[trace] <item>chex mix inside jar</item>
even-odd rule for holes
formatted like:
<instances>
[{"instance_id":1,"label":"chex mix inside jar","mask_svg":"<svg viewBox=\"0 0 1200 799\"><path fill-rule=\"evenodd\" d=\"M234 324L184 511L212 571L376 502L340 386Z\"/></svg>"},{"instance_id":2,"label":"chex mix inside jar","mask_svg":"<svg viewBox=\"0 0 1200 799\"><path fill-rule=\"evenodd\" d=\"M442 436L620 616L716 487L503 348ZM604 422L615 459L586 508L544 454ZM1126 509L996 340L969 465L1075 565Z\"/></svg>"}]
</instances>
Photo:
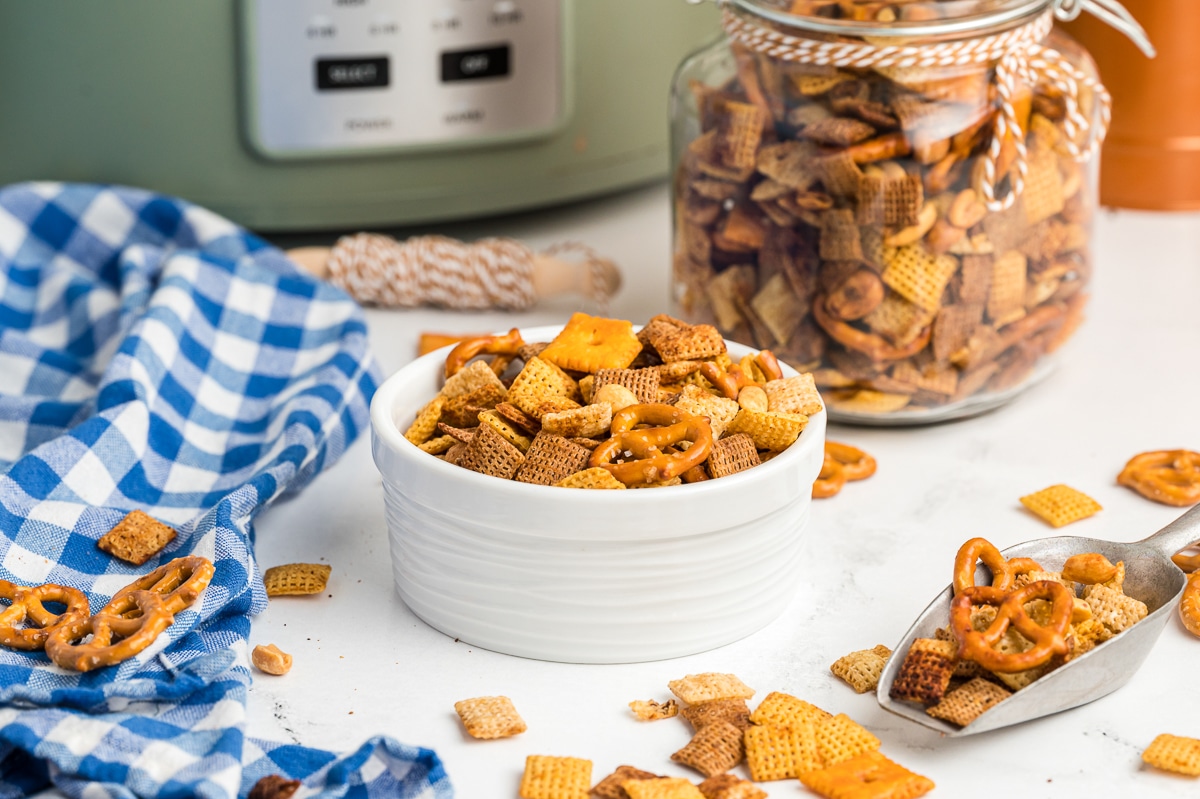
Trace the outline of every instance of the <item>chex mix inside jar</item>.
<instances>
[{"instance_id":1,"label":"chex mix inside jar","mask_svg":"<svg viewBox=\"0 0 1200 799\"><path fill-rule=\"evenodd\" d=\"M689 321L715 324L726 337L771 350L797 368L814 373L833 420L873 424L915 424L966 416L998 406L1048 372L1055 352L1083 320L1091 271L1090 232L1097 201L1097 156L1108 119L1109 100L1088 54L1055 27L1055 18L1078 14L1076 2L1043 0L729 0L722 5L725 36L683 63L673 86L674 214L673 311Z\"/></svg>"}]
</instances>

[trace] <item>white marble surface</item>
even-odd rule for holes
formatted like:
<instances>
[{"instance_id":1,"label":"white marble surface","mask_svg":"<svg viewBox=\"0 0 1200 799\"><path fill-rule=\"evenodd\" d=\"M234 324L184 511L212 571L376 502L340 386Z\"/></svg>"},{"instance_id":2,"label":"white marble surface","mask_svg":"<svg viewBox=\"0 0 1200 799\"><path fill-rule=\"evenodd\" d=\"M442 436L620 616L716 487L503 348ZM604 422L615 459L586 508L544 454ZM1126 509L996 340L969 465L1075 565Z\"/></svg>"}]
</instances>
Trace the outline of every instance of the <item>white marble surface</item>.
<instances>
[{"instance_id":1,"label":"white marble surface","mask_svg":"<svg viewBox=\"0 0 1200 799\"><path fill-rule=\"evenodd\" d=\"M690 736L685 721L638 723L626 708L632 699L667 699L667 681L700 671L734 672L760 693L783 690L856 719L882 738L882 752L937 782L936 796L1002 795L1015 797L1196 796L1200 783L1144 769L1139 753L1160 731L1200 737L1200 701L1193 688L1200 644L1173 619L1142 669L1123 689L1090 705L1019 727L963 739L945 739L881 710L872 695L857 695L830 675L829 663L852 650L896 642L929 599L947 583L954 552L965 539L982 534L1001 547L1053 532L1019 506L1018 496L1063 481L1099 499L1105 510L1063 531L1127 541L1147 536L1179 514L1115 485L1114 477L1129 456L1151 448L1200 447L1197 362L1200 343L1200 215L1157 215L1123 212L1102 214L1097 227L1097 262L1088 322L1064 351L1060 369L1008 406L979 418L927 428L883 429L832 427L831 437L861 446L878 457L878 475L815 505L794 601L779 620L745 640L711 652L666 662L596 666L556 664L503 656L454 641L426 626L404 607L393 587L380 484L365 436L302 495L266 511L257 522L259 562L326 561L334 567L328 596L276 600L253 624L252 643L275 643L296 658L290 675L255 679L250 701L251 734L344 751L377 732L438 751L462 799L514 798L526 754L568 755L592 759L597 779L623 762L666 775L699 777L668 759ZM520 237L538 248L561 240L581 240L617 260L627 280L611 314L640 321L666 308L669 255L668 189L661 185L554 211L444 228L443 232L467 238L498 234ZM560 322L576 305L562 298L519 315L369 310L374 350L387 374L411 359L419 331L464 332ZM452 707L455 700L492 693L509 695L530 726L526 734L500 741L474 741L464 734ZM811 795L795 780L764 784L772 798Z\"/></svg>"}]
</instances>

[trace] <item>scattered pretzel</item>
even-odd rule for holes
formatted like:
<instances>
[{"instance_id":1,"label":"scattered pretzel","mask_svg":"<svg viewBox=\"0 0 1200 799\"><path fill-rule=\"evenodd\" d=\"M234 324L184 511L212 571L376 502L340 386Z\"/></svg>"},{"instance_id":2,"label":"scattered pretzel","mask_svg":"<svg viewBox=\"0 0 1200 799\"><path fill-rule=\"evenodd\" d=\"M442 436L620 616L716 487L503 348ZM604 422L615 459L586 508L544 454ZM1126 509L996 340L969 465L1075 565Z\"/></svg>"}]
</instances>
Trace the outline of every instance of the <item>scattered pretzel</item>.
<instances>
[{"instance_id":1,"label":"scattered pretzel","mask_svg":"<svg viewBox=\"0 0 1200 799\"><path fill-rule=\"evenodd\" d=\"M1200 453L1181 449L1147 452L1137 455L1128 462L1117 478L1118 484L1129 487L1148 499L1164 504L1180 507L1189 506L1200 502Z\"/></svg>"},{"instance_id":2,"label":"scattered pretzel","mask_svg":"<svg viewBox=\"0 0 1200 799\"><path fill-rule=\"evenodd\" d=\"M1190 574L1200 569L1200 552L1196 552L1192 554L1183 554L1192 547L1188 547L1172 556L1173 563L1183 571Z\"/></svg>"},{"instance_id":3,"label":"scattered pretzel","mask_svg":"<svg viewBox=\"0 0 1200 799\"><path fill-rule=\"evenodd\" d=\"M707 418L690 414L671 406L655 402L630 406L614 413L610 427L611 437L596 448L590 457L589 467L603 467L626 486L668 481L703 463L712 450L712 434ZM683 441L692 442L686 450L668 453L665 448ZM639 425L652 425L641 429L634 429Z\"/></svg>"},{"instance_id":4,"label":"scattered pretzel","mask_svg":"<svg viewBox=\"0 0 1200 799\"><path fill-rule=\"evenodd\" d=\"M490 366L499 375L517 354L518 349L525 344L518 328L512 328L507 334L482 336L462 341L451 350L446 359L445 375L448 379L462 369L467 363L478 355L491 354L497 356Z\"/></svg>"},{"instance_id":5,"label":"scattered pretzel","mask_svg":"<svg viewBox=\"0 0 1200 799\"><path fill-rule=\"evenodd\" d=\"M762 383L740 365L735 363L723 370L714 362L703 362L700 367L700 373L727 398L736 400L743 388L752 386L762 388ZM773 353L769 350L761 350L752 362L763 372L767 380L774 380L782 378L782 371Z\"/></svg>"},{"instance_id":6,"label":"scattered pretzel","mask_svg":"<svg viewBox=\"0 0 1200 799\"><path fill-rule=\"evenodd\" d=\"M1194 635L1200 637L1200 572L1192 572L1189 576L1182 595L1179 609L1182 621L1186 629Z\"/></svg>"},{"instance_id":7,"label":"scattered pretzel","mask_svg":"<svg viewBox=\"0 0 1200 799\"><path fill-rule=\"evenodd\" d=\"M12 603L0 614L0 645L32 652L43 648L54 662L63 668L86 671L124 661L144 650L172 623L176 614L193 604L207 586L214 572L213 564L204 557L193 556L174 559L119 590L99 612L91 616L87 597L77 589L50 583L26 588L0 579L0 597ZM67 605L62 614L55 614L44 607L45 601ZM36 626L18 627L27 620Z\"/></svg>"},{"instance_id":8,"label":"scattered pretzel","mask_svg":"<svg viewBox=\"0 0 1200 799\"><path fill-rule=\"evenodd\" d=\"M76 619L86 618L89 614L89 604L85 595L77 589L55 584L45 584L32 587L23 587L0 579L0 597L11 603L0 615L0 644L16 649L30 651L42 649L48 636L56 627ZM61 614L55 614L43 606L48 601L66 605L66 610ZM29 621L33 626L18 626Z\"/></svg>"},{"instance_id":9,"label":"scattered pretzel","mask_svg":"<svg viewBox=\"0 0 1200 799\"><path fill-rule=\"evenodd\" d=\"M968 586L952 600L950 614L950 628L959 643L959 658L972 661L993 672L1008 673L1025 671L1045 664L1055 656L1068 654L1066 637L1074 606L1074 598L1065 586L1055 580L1034 581L1012 592L992 586ZM1003 652L993 648L1011 626L1032 642L1034 646L1023 652ZM998 608L996 618L986 630L976 632L971 621L972 606L980 604ZM1045 626L1037 624L1026 613L1023 605L1034 599L1044 599L1051 603L1050 618Z\"/></svg>"},{"instance_id":10,"label":"scattered pretzel","mask_svg":"<svg viewBox=\"0 0 1200 799\"><path fill-rule=\"evenodd\" d=\"M135 590L112 602L92 617L75 617L51 631L45 642L45 652L59 667L84 672L125 661L147 648L174 620L161 595L151 591ZM84 641L90 635L90 641Z\"/></svg>"},{"instance_id":11,"label":"scattered pretzel","mask_svg":"<svg viewBox=\"0 0 1200 799\"><path fill-rule=\"evenodd\" d=\"M847 481L853 481L865 479L875 473L877 464L874 458L862 450L847 444L826 440L824 450L824 458L820 474L814 483L812 497L817 498L828 498L838 493Z\"/></svg>"}]
</instances>

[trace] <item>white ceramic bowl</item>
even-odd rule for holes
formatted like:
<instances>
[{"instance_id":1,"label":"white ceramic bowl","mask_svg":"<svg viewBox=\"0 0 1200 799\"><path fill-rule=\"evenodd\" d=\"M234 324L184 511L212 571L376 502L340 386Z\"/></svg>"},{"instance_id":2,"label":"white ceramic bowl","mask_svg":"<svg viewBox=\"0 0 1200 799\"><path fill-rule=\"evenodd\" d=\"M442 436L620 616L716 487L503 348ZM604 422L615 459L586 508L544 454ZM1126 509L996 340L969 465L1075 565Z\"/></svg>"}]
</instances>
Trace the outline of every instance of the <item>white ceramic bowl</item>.
<instances>
[{"instance_id":1,"label":"white ceramic bowl","mask_svg":"<svg viewBox=\"0 0 1200 799\"><path fill-rule=\"evenodd\" d=\"M780 614L794 595L802 536L809 520L811 486L822 464L826 413L814 414L799 440L782 454L743 473L701 483L673 487L619 491L568 489L519 483L478 474L431 457L403 438L402 432L439 389L447 348L419 358L384 381L371 402L372 452L382 477L394 575L399 595L417 616L446 634L489 650L544 660L586 663L642 662L694 654L733 642L765 626ZM549 341L561 328L549 327L523 330L526 341ZM730 342L735 359L753 350Z\"/></svg>"}]
</instances>

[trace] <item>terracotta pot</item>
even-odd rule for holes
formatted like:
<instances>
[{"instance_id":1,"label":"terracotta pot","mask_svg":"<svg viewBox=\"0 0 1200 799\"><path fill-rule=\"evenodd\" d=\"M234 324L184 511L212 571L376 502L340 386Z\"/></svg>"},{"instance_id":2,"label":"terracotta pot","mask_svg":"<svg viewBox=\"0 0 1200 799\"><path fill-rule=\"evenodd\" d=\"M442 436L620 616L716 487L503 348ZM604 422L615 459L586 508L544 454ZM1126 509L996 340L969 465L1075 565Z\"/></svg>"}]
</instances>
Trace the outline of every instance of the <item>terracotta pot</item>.
<instances>
[{"instance_id":1,"label":"terracotta pot","mask_svg":"<svg viewBox=\"0 0 1200 799\"><path fill-rule=\"evenodd\" d=\"M1124 35L1086 13L1064 27L1089 50L1099 66L1101 79L1113 95L1113 119L1102 151L1100 191L1102 205L1153 210L1200 210L1200 47L1195 36L1200 29L1200 3L1195 0L1124 0L1124 5L1145 28L1159 55L1148 60Z\"/></svg>"}]
</instances>

